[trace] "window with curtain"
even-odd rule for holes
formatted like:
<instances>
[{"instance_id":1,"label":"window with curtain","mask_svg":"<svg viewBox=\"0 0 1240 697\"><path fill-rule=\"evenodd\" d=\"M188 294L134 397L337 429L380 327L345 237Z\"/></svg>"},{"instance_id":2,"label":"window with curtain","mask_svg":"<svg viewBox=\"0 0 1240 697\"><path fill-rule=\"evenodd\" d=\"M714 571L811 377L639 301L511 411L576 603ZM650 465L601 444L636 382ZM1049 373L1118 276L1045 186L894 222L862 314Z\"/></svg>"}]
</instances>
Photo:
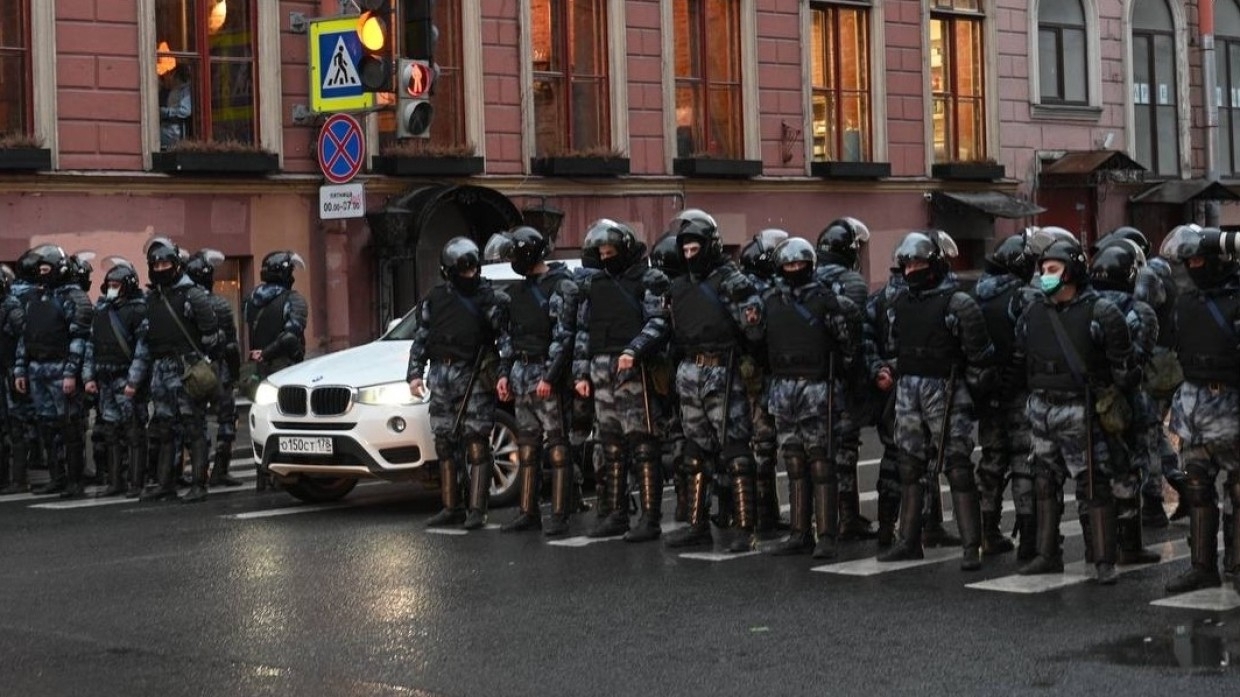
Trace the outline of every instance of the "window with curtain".
<instances>
[{"instance_id":1,"label":"window with curtain","mask_svg":"<svg viewBox=\"0 0 1240 697\"><path fill-rule=\"evenodd\" d=\"M868 161L872 159L872 127L870 79L869 7L852 4L816 3L811 5L812 155L815 161Z\"/></svg>"},{"instance_id":2,"label":"window with curtain","mask_svg":"<svg viewBox=\"0 0 1240 697\"><path fill-rule=\"evenodd\" d=\"M246 144L257 144L257 67L256 0L155 0L156 69L159 79L159 113L161 149L168 149L183 140L235 141Z\"/></svg>"},{"instance_id":3,"label":"window with curtain","mask_svg":"<svg viewBox=\"0 0 1240 697\"><path fill-rule=\"evenodd\" d=\"M1218 0L1215 5L1216 45L1215 53L1217 76L1216 99L1219 109L1219 123L1216 156L1216 166L1221 173L1233 175L1240 171L1240 5L1234 0Z\"/></svg>"},{"instance_id":4,"label":"window with curtain","mask_svg":"<svg viewBox=\"0 0 1240 697\"><path fill-rule=\"evenodd\" d=\"M532 60L536 157L611 147L608 73L606 0L530 0Z\"/></svg>"},{"instance_id":5,"label":"window with curtain","mask_svg":"<svg viewBox=\"0 0 1240 697\"><path fill-rule=\"evenodd\" d=\"M930 27L930 70L932 98L932 134L935 163L980 160L987 158L985 142L985 106L983 25L984 17L979 0L933 0Z\"/></svg>"},{"instance_id":6,"label":"window with curtain","mask_svg":"<svg viewBox=\"0 0 1240 697\"><path fill-rule=\"evenodd\" d=\"M1135 159L1156 175L1173 176L1179 172L1179 157L1175 38L1172 13L1164 0L1137 0L1133 9L1132 34L1132 102L1134 106Z\"/></svg>"},{"instance_id":7,"label":"window with curtain","mask_svg":"<svg viewBox=\"0 0 1240 697\"><path fill-rule=\"evenodd\" d=\"M1081 0L1040 0L1038 10L1038 60L1041 102L1045 104L1060 104L1083 105L1088 103L1088 76L1085 14Z\"/></svg>"},{"instance_id":8,"label":"window with curtain","mask_svg":"<svg viewBox=\"0 0 1240 697\"><path fill-rule=\"evenodd\" d=\"M733 159L743 159L740 26L740 0L673 0L673 17L676 141L677 157L709 156Z\"/></svg>"},{"instance_id":9,"label":"window with curtain","mask_svg":"<svg viewBox=\"0 0 1240 697\"><path fill-rule=\"evenodd\" d=\"M31 133L32 96L30 83L31 69L29 11L29 0L6 0L0 4L0 138L7 136L25 136Z\"/></svg>"}]
</instances>

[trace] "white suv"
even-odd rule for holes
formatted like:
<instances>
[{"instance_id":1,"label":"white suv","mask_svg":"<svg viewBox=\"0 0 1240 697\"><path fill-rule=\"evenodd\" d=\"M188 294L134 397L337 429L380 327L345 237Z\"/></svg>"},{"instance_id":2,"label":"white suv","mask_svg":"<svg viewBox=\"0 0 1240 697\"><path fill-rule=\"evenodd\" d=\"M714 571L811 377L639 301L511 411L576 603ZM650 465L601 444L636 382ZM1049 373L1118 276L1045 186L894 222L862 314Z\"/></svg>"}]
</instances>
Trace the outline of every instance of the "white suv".
<instances>
[{"instance_id":1,"label":"white suv","mask_svg":"<svg viewBox=\"0 0 1240 697\"><path fill-rule=\"evenodd\" d=\"M387 332L375 342L310 359L272 375L258 387L249 416L255 460L270 469L278 484L300 500L315 502L334 501L348 494L362 478L402 481L416 480L435 490L439 487L438 467L427 467L437 459L425 400L412 398L405 380L410 343L415 324L411 313L393 323ZM517 494L515 423L508 412L498 408L491 440L495 461L491 491L493 506L511 505ZM483 267L483 275L501 283L519 278L507 264L492 264Z\"/></svg>"}]
</instances>

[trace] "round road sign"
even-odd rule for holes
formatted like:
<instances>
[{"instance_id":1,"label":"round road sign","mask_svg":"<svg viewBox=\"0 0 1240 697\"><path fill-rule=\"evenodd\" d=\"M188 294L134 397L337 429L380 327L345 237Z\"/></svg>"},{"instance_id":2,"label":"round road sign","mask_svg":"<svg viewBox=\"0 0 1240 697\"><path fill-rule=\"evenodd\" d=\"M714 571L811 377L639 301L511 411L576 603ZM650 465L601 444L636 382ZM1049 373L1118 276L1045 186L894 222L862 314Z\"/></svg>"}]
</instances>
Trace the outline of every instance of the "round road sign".
<instances>
[{"instance_id":1,"label":"round road sign","mask_svg":"<svg viewBox=\"0 0 1240 697\"><path fill-rule=\"evenodd\" d=\"M365 156L365 144L361 127L357 120L348 114L334 114L327 119L319 133L318 142L318 161L325 178L332 184L344 184L353 179L361 170Z\"/></svg>"}]
</instances>

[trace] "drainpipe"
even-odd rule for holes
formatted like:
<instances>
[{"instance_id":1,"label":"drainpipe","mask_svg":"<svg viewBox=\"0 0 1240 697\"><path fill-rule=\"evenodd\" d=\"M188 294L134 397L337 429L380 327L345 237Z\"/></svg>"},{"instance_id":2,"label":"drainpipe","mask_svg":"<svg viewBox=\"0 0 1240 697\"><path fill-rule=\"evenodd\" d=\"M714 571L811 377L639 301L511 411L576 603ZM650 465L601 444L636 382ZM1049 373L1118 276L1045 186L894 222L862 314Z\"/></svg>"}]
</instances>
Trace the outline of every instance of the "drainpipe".
<instances>
[{"instance_id":1,"label":"drainpipe","mask_svg":"<svg viewBox=\"0 0 1240 697\"><path fill-rule=\"evenodd\" d=\"M1214 19L1214 0L1199 0L1198 4L1200 37L1202 50L1203 88L1205 99L1205 148L1206 180L1217 181L1219 177L1216 160L1216 152L1218 140L1218 122L1217 76L1215 56ZM1205 223L1207 227L1217 227L1219 223L1219 201L1207 201L1205 207Z\"/></svg>"}]
</instances>

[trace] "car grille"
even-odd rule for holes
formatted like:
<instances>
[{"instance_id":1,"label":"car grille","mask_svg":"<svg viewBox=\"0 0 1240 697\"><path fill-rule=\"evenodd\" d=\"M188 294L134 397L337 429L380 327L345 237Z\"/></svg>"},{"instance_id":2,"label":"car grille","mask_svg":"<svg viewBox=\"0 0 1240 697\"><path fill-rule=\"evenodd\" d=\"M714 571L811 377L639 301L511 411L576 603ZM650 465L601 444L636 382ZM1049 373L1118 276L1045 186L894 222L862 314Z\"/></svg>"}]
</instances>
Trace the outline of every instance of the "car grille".
<instances>
[{"instance_id":1,"label":"car grille","mask_svg":"<svg viewBox=\"0 0 1240 697\"><path fill-rule=\"evenodd\" d=\"M393 464L406 464L416 462L421 458L420 448L417 446L404 446L400 447L380 450L380 454L384 459Z\"/></svg>"},{"instance_id":2,"label":"car grille","mask_svg":"<svg viewBox=\"0 0 1240 697\"><path fill-rule=\"evenodd\" d=\"M345 387L320 387L313 390L310 397L311 409L316 416L335 416L346 413L352 402L352 393L350 389Z\"/></svg>"},{"instance_id":3,"label":"car grille","mask_svg":"<svg viewBox=\"0 0 1240 697\"><path fill-rule=\"evenodd\" d=\"M284 386L279 388L278 393L278 404L280 412L287 415L301 416L307 414L307 397L305 388L298 386Z\"/></svg>"},{"instance_id":4,"label":"car grille","mask_svg":"<svg viewBox=\"0 0 1240 697\"><path fill-rule=\"evenodd\" d=\"M331 422L327 423L317 422L273 421L272 424L275 428L288 431L349 431L353 429L357 426L357 422Z\"/></svg>"}]
</instances>

